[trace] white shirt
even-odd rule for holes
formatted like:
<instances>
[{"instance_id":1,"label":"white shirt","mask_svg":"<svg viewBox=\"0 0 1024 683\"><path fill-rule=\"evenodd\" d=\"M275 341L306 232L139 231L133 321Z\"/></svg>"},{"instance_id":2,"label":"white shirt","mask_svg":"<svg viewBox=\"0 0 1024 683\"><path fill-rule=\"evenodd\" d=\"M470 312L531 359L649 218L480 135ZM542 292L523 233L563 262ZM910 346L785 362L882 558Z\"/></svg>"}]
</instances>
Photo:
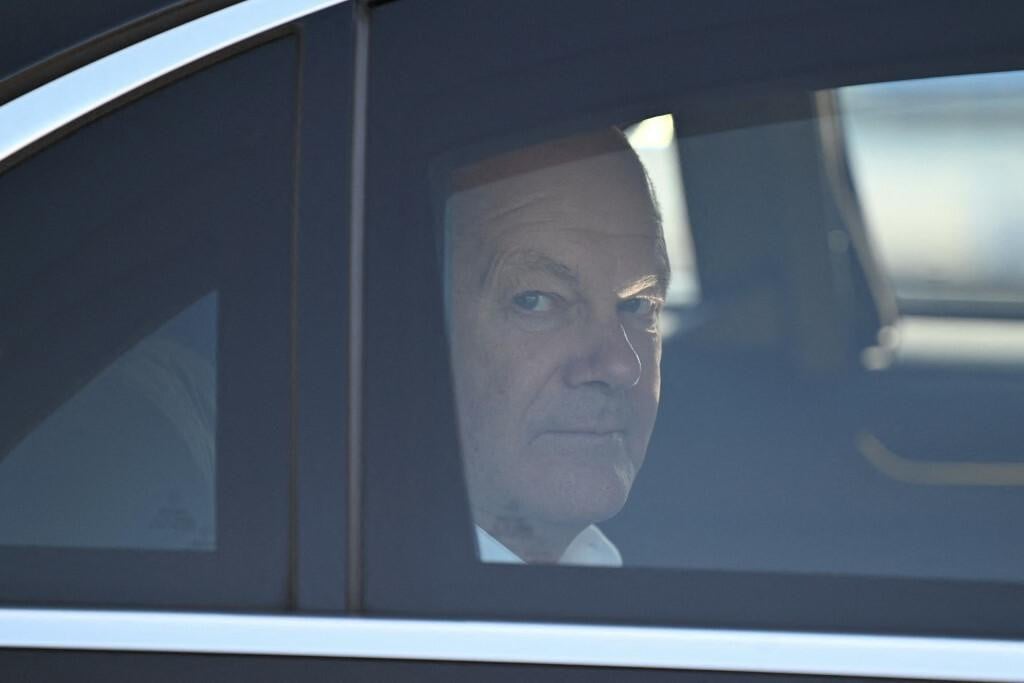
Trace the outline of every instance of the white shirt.
<instances>
[{"instance_id":1,"label":"white shirt","mask_svg":"<svg viewBox=\"0 0 1024 683\"><path fill-rule=\"evenodd\" d=\"M557 564L564 565L622 567L622 561L620 553L611 541L594 525L589 525L568 546ZM526 564L523 560L482 528L476 526L479 560L489 563Z\"/></svg>"}]
</instances>

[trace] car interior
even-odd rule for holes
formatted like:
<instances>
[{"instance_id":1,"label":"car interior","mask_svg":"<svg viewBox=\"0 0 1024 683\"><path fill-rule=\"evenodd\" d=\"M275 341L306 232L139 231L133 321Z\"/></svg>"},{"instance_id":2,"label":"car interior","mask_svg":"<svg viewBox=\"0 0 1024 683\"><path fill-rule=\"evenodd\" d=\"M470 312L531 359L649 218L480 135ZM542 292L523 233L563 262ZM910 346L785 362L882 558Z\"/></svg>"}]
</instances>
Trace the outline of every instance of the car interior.
<instances>
[{"instance_id":1,"label":"car interior","mask_svg":"<svg viewBox=\"0 0 1024 683\"><path fill-rule=\"evenodd\" d=\"M903 316L870 243L841 135L833 134L842 121L831 97L804 93L705 103L676 110L679 156L700 285L699 302L677 312L684 323L664 345L662 404L646 462L624 512L603 526L631 563L648 566L1011 581L1024 570L1024 552L997 539L1010 538L1022 505L1016 477L1006 475L1022 465L1015 420L1021 408L1019 357L981 367L950 353L920 360L906 338L902 355L890 348Z\"/></svg>"}]
</instances>

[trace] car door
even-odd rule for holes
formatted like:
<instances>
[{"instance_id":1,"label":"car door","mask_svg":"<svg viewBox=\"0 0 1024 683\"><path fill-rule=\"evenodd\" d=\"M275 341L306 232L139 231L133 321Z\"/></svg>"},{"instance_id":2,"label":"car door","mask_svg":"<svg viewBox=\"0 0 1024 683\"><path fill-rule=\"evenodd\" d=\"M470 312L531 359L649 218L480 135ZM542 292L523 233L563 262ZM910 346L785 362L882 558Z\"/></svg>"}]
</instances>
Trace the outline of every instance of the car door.
<instances>
[{"instance_id":1,"label":"car door","mask_svg":"<svg viewBox=\"0 0 1024 683\"><path fill-rule=\"evenodd\" d=\"M0 669L12 679L439 680L1019 680L1023 666L1019 553L1014 545L1016 360L989 363L989 328L966 333L982 345L910 340L919 310L898 290L870 206L871 169L860 163L849 89L904 80L1019 70L1020 10L1017 4L836 2L728 3L321 1L125 3L87 10L50 32L29 24L5 59L0 199L4 221L0 298L0 511ZM622 557L622 567L488 561L485 557L456 386L465 359L453 350L453 201L460 169L539 145L612 130L648 176L672 273L659 320L661 404L643 463L621 512L591 521ZM611 187L594 194L598 217L618 210ZM914 173L888 201L921 189ZM42 9L19 9L20 15L41 22Z\"/></svg>"}]
</instances>

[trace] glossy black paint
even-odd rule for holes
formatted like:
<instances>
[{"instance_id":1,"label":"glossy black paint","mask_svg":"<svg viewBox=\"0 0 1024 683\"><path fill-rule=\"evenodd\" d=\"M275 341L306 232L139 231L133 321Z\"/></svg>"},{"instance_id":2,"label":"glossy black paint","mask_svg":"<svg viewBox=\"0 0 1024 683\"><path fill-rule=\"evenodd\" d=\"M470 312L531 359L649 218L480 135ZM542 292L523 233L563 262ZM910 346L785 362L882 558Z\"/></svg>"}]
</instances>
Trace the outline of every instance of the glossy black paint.
<instances>
[{"instance_id":1,"label":"glossy black paint","mask_svg":"<svg viewBox=\"0 0 1024 683\"><path fill-rule=\"evenodd\" d=\"M238 0L111 0L100 3L79 2L75 0L61 0L44 4L23 0L10 0L0 12L0 102L4 102L54 78L133 43L187 21L231 4Z\"/></svg>"},{"instance_id":2,"label":"glossy black paint","mask_svg":"<svg viewBox=\"0 0 1024 683\"><path fill-rule=\"evenodd\" d=\"M526 680L542 683L615 683L625 680L648 683L852 683L855 679L837 677L607 668L411 661L347 660L316 658L289 658L266 656L189 655L48 651L8 651L0 653L0 670L13 680L58 683L82 680L82 671L88 671L90 676L107 681L135 681L144 672L146 680L156 683L192 680L266 682L301 680L313 683L335 681L376 683L382 681L433 683L484 681L491 683L511 683Z\"/></svg>"}]
</instances>

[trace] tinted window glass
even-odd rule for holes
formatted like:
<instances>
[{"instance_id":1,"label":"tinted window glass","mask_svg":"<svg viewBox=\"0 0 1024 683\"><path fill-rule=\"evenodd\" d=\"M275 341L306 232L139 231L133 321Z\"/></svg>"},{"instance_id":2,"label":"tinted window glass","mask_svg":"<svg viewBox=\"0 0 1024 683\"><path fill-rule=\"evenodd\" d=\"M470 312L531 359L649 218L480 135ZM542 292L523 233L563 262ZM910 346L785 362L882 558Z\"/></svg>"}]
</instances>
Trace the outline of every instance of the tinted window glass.
<instances>
[{"instance_id":1,"label":"tinted window glass","mask_svg":"<svg viewBox=\"0 0 1024 683\"><path fill-rule=\"evenodd\" d=\"M537 27L512 15L473 15L472 30L409 47L453 16L398 3L378 8L374 27L387 26L373 43L368 190L368 324L377 327L367 347L366 424L368 495L367 545L370 605L462 614L906 631L989 632L1015 628L1024 556L1009 540L1022 509L1017 480L1020 367L1004 334L995 355L949 339L896 296L871 234L838 86L957 70L924 57L957 52L922 6L900 10L900 29L882 36L874 13L858 6L777 4L756 17L749 6L715 5L715 11L652 2L639 11L619 2L586 8L587 28L561 42L556 21ZM689 228L692 256L671 248L666 216L671 203ZM661 184L644 148L669 149L680 181ZM979 599L986 605L985 625L965 625L960 611ZM865 56L857 38L866 30L885 42L885 52ZM400 105L418 111L416 133L395 113ZM992 339L992 320L959 335ZM585 8L571 3L552 11L567 21ZM416 563L418 577L400 582L396 568ZM663 260L673 269L666 289L657 289ZM634 327L635 317L661 307L656 319ZM957 25L955 41L969 42L975 30ZM689 281L691 296L673 296L674 283ZM983 58L956 66L983 72ZM988 16L978 35L1002 25Z\"/></svg>"},{"instance_id":2,"label":"tinted window glass","mask_svg":"<svg viewBox=\"0 0 1024 683\"><path fill-rule=\"evenodd\" d=\"M678 307L695 305L699 300L699 281L683 188L673 118L671 114L647 118L623 129L628 140L637 154L650 180L652 193L657 204L672 274L666 294L666 303ZM667 325L672 327L681 322L670 315L661 318L664 334Z\"/></svg>"},{"instance_id":3,"label":"tinted window glass","mask_svg":"<svg viewBox=\"0 0 1024 683\"><path fill-rule=\"evenodd\" d=\"M0 208L6 220L0 250L0 455L2 598L26 601L101 601L105 604L282 604L286 588L290 455L292 248L295 229L295 147L298 40L285 36L174 75L78 127L0 175Z\"/></svg>"},{"instance_id":4,"label":"tinted window glass","mask_svg":"<svg viewBox=\"0 0 1024 683\"><path fill-rule=\"evenodd\" d=\"M0 462L0 544L210 550L216 546L215 501L216 453L216 361L217 297L212 293L180 313L131 347L35 426Z\"/></svg>"},{"instance_id":5,"label":"tinted window glass","mask_svg":"<svg viewBox=\"0 0 1024 683\"><path fill-rule=\"evenodd\" d=\"M1024 124L1024 74L1020 71L916 80L844 88L838 93L851 163L873 245L905 309L952 313L963 312L974 302L977 314L1002 304L1006 311L1015 306L1019 316L1024 298L1024 269L1018 256L1024 248L1024 200L1019 189L1024 179Z\"/></svg>"},{"instance_id":6,"label":"tinted window glass","mask_svg":"<svg viewBox=\"0 0 1024 683\"><path fill-rule=\"evenodd\" d=\"M808 95L806 116L770 123L713 131L694 129L696 117L681 106L674 115L691 126L677 139L663 117L628 127L635 142L645 126L662 125L676 152L683 183L654 185L652 169L618 127L549 140L475 160L454 170L446 208L447 302L467 485L480 558L490 562L620 565L1017 580L1024 573L1024 555L998 540L1012 536L1012 522L1021 511L1014 414L1021 408L1005 383L1024 366L1007 339L1020 337L1015 324L935 323L905 315L884 325L884 282L872 297L857 298L865 263L875 261L857 214L843 215L837 207L856 200L855 187L838 182L843 141L827 131L844 121L814 111ZM670 296L664 207L689 205L700 211L688 217L697 232L696 269L705 278L704 298ZM901 185L869 184L874 202L913 212L905 199L916 191L936 193L927 175L908 176ZM862 321L875 319L876 345L857 333ZM972 238L998 254L997 241L972 231ZM664 330L662 309L680 320ZM735 101L722 114L754 109ZM989 140L992 130L972 127L973 134ZM681 267L683 281L693 280L695 269ZM986 351L1002 344L1006 352L994 357ZM818 108L826 106L829 93L818 93ZM951 165L972 179L969 166ZM608 522L610 539L595 524Z\"/></svg>"}]
</instances>

